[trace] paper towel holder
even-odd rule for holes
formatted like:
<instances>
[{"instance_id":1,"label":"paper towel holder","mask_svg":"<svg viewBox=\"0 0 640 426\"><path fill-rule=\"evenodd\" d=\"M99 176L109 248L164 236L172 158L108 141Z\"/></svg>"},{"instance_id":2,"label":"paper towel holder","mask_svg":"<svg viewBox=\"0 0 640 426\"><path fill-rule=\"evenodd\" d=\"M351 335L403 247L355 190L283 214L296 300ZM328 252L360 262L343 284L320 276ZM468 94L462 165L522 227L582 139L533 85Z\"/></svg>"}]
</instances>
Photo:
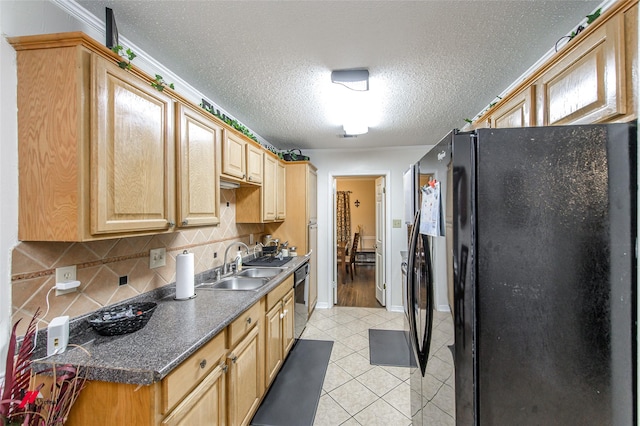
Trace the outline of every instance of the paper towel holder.
<instances>
[{"instance_id":1,"label":"paper towel holder","mask_svg":"<svg viewBox=\"0 0 640 426\"><path fill-rule=\"evenodd\" d=\"M195 298L197 295L194 290L193 285L193 264L192 262L191 269L191 283L189 283L191 287L191 292L193 292L192 294L186 297L178 297L178 284L179 286L178 279L178 258L176 258L176 295L174 296L174 300L182 301L185 300L189 300ZM189 254L188 250L184 250L182 254L185 255Z\"/></svg>"}]
</instances>

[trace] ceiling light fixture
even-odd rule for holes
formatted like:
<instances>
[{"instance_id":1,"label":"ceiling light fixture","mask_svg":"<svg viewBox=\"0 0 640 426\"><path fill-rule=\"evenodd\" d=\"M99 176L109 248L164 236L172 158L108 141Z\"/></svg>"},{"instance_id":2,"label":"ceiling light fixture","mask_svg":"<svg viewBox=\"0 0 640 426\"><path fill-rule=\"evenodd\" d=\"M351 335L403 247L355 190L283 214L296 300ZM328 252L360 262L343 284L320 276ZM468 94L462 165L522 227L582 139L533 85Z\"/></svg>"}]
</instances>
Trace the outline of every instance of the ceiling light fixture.
<instances>
[{"instance_id":1,"label":"ceiling light fixture","mask_svg":"<svg viewBox=\"0 0 640 426\"><path fill-rule=\"evenodd\" d=\"M366 69L349 69L347 70L336 70L331 72L331 79L332 83L340 84L354 91L365 91L369 90L369 71Z\"/></svg>"},{"instance_id":2,"label":"ceiling light fixture","mask_svg":"<svg viewBox=\"0 0 640 426\"><path fill-rule=\"evenodd\" d=\"M364 134L368 132L367 104L369 97L369 71L366 69L349 69L345 70L336 70L331 72L331 82L343 86L349 90L342 89L338 90L340 99L339 106L342 116L343 128L345 135L352 136Z\"/></svg>"},{"instance_id":3,"label":"ceiling light fixture","mask_svg":"<svg viewBox=\"0 0 640 426\"><path fill-rule=\"evenodd\" d=\"M348 135L357 135L366 134L368 131L368 127L366 124L354 122L352 123L347 123L343 124L343 129L345 134Z\"/></svg>"}]
</instances>

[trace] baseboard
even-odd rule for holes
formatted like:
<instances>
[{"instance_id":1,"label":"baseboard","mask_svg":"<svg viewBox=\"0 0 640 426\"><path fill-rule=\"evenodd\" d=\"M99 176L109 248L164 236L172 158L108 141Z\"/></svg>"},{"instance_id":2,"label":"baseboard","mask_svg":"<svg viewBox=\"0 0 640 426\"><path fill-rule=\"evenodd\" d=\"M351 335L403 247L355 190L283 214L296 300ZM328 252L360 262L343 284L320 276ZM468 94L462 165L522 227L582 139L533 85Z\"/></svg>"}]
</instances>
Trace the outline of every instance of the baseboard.
<instances>
[{"instance_id":1,"label":"baseboard","mask_svg":"<svg viewBox=\"0 0 640 426\"><path fill-rule=\"evenodd\" d=\"M318 309L329 309L333 306L326 302L317 302L315 308Z\"/></svg>"},{"instance_id":2,"label":"baseboard","mask_svg":"<svg viewBox=\"0 0 640 426\"><path fill-rule=\"evenodd\" d=\"M448 304L444 305L438 305L437 307L437 311L442 312L450 312L450 309Z\"/></svg>"}]
</instances>

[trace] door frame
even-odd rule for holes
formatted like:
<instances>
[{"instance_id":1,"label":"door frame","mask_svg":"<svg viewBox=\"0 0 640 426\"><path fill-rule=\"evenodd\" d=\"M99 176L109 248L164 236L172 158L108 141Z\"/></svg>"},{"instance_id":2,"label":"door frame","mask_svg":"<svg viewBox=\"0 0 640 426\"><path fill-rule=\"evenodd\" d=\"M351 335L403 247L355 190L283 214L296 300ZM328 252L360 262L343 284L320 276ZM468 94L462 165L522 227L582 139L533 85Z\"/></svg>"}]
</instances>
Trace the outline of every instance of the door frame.
<instances>
[{"instance_id":1,"label":"door frame","mask_svg":"<svg viewBox=\"0 0 640 426\"><path fill-rule=\"evenodd\" d=\"M336 180L340 178L352 178L354 177L367 178L385 177L385 209L384 236L386 241L384 255L385 268L384 279L386 284L385 295L386 306L383 308L388 310L391 305L391 282L390 278L391 266L390 244L391 238L391 227L389 221L391 217L390 208L391 204L389 186L389 182L391 182L391 170L373 170L365 172L329 172L328 175L330 184L332 200L332 211L329 217L329 227L331 230L330 255L331 263L331 307L337 304L337 288L338 282L337 278L336 245L337 237L336 226Z\"/></svg>"}]
</instances>

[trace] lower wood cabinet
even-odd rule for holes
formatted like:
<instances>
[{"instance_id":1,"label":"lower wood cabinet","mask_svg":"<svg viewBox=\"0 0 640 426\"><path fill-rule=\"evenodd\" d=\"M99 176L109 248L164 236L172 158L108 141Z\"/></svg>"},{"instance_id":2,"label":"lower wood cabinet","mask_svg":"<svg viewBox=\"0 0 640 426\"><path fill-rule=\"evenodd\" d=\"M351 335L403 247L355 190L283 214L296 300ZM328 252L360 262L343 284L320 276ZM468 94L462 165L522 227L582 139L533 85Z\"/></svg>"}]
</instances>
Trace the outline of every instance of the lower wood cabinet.
<instances>
[{"instance_id":1,"label":"lower wood cabinet","mask_svg":"<svg viewBox=\"0 0 640 426\"><path fill-rule=\"evenodd\" d=\"M267 312L265 318L265 378L267 386L271 383L279 371L294 342L294 302L293 277L290 277L270 293L267 297Z\"/></svg>"},{"instance_id":2,"label":"lower wood cabinet","mask_svg":"<svg viewBox=\"0 0 640 426\"><path fill-rule=\"evenodd\" d=\"M66 425L71 426L81 425L104 426L118 424L144 426L165 425L169 426L214 425L242 426L250 423L273 379L278 372L294 343L294 304L293 275L289 275L282 283L244 312L222 331L174 369L159 382L144 386L129 384L94 381L88 383L73 407Z\"/></svg>"},{"instance_id":3,"label":"lower wood cabinet","mask_svg":"<svg viewBox=\"0 0 640 426\"><path fill-rule=\"evenodd\" d=\"M255 326L228 356L228 398L228 417L230 425L248 425L260 403L263 394L261 360L262 353L259 342L259 327Z\"/></svg>"},{"instance_id":4,"label":"lower wood cabinet","mask_svg":"<svg viewBox=\"0 0 640 426\"><path fill-rule=\"evenodd\" d=\"M214 426L226 424L226 399L225 374L228 368L226 364L222 364L215 367L189 395L163 420L162 425L177 426L208 425Z\"/></svg>"}]
</instances>

